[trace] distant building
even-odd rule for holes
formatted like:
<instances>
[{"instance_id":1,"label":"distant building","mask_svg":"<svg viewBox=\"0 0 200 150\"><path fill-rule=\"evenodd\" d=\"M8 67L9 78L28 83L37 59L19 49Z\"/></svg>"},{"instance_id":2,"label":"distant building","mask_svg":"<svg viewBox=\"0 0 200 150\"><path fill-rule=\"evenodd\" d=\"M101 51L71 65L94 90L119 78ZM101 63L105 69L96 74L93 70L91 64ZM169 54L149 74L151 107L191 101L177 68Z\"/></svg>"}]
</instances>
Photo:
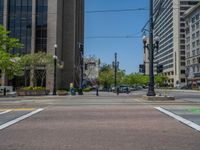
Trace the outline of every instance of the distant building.
<instances>
[{"instance_id":1,"label":"distant building","mask_svg":"<svg viewBox=\"0 0 200 150\"><path fill-rule=\"evenodd\" d=\"M186 38L185 36L186 42L186 70L187 84L193 88L199 88L200 86L200 2L199 4L193 7L187 11L185 13L185 17L186 25L185 29L186 33Z\"/></svg>"},{"instance_id":2,"label":"distant building","mask_svg":"<svg viewBox=\"0 0 200 150\"><path fill-rule=\"evenodd\" d=\"M148 48L144 48L144 73L145 75L149 75L149 52ZM147 43L145 44L149 44L149 38L147 38Z\"/></svg>"},{"instance_id":3,"label":"distant building","mask_svg":"<svg viewBox=\"0 0 200 150\"><path fill-rule=\"evenodd\" d=\"M100 59L97 58L93 56L91 57L85 58L84 61L84 67L85 65L84 70L84 79L88 81L95 82L99 76L100 68Z\"/></svg>"},{"instance_id":4,"label":"distant building","mask_svg":"<svg viewBox=\"0 0 200 150\"><path fill-rule=\"evenodd\" d=\"M54 45L57 44L57 49L56 53L60 61L64 62L64 68L57 71L57 84L56 82L58 88L70 86L69 85L71 82L78 86L80 74L80 56L81 58L80 49L80 43L84 45L84 0L0 0L0 24L3 24L6 29L10 31L10 36L12 37L19 38L24 45L24 47L18 51L22 54L35 53L40 51L50 53L54 55L55 51ZM54 84L54 73L44 70L38 70L46 73L46 79L45 85L48 89L52 89ZM24 86L24 78L16 78L10 83L14 86ZM13 53L16 53L16 50L13 50Z\"/></svg>"},{"instance_id":5,"label":"distant building","mask_svg":"<svg viewBox=\"0 0 200 150\"><path fill-rule=\"evenodd\" d=\"M159 36L160 40L159 51L154 53L155 59L154 61L160 65L163 65L163 74L169 77L168 84L172 86L182 86L186 85L185 66L185 24L184 15L185 11L186 11L193 6L195 6L200 0L154 0L154 12L155 12L157 11L161 3L159 2L162 2L161 8L159 13L160 14L154 13L154 18L158 17L155 22L154 27L154 36Z\"/></svg>"}]
</instances>

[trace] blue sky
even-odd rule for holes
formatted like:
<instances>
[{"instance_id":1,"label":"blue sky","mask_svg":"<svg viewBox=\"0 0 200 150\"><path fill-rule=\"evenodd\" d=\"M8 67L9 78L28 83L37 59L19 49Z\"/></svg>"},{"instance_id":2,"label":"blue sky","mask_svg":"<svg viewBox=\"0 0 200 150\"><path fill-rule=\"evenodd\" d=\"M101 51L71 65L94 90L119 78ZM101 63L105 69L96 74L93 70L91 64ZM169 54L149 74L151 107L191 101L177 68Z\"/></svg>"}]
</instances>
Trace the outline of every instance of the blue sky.
<instances>
[{"instance_id":1,"label":"blue sky","mask_svg":"<svg viewBox=\"0 0 200 150\"><path fill-rule=\"evenodd\" d=\"M118 57L120 64L120 69L125 69L127 73L138 72L138 67L143 61L143 52L142 35L141 30L143 26L144 26L148 19L148 10L142 11L130 11L126 12L104 13L85 13L85 56L94 55L102 60L100 62L111 64L114 59L114 53L116 52L118 53ZM104 10L111 10L128 9L149 8L149 0L85 0L85 11ZM142 37L140 38L119 38L121 39L115 38L96 38L98 39L90 38L86 38L93 36L131 36Z\"/></svg>"}]
</instances>

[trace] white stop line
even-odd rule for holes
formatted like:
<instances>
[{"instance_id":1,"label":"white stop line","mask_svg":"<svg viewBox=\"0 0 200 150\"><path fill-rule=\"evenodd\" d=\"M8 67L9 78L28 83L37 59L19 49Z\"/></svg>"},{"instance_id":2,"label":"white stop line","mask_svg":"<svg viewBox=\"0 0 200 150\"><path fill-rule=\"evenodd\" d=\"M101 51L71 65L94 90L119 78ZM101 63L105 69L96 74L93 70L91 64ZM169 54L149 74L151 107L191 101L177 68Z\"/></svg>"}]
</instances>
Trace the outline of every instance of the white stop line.
<instances>
[{"instance_id":1,"label":"white stop line","mask_svg":"<svg viewBox=\"0 0 200 150\"><path fill-rule=\"evenodd\" d=\"M34 111L20 117L8 122L4 124L0 125L0 130L4 129L12 125L25 119L31 116L40 112L44 110L45 109L39 108L41 109L38 109Z\"/></svg>"},{"instance_id":2,"label":"white stop line","mask_svg":"<svg viewBox=\"0 0 200 150\"><path fill-rule=\"evenodd\" d=\"M1 115L11 112L11 110L7 110L3 112L0 112L0 116Z\"/></svg>"},{"instance_id":3,"label":"white stop line","mask_svg":"<svg viewBox=\"0 0 200 150\"><path fill-rule=\"evenodd\" d=\"M175 114L164 109L160 107L153 107L156 109L173 118L179 121L192 128L200 132L200 126L191 121L188 120Z\"/></svg>"}]
</instances>

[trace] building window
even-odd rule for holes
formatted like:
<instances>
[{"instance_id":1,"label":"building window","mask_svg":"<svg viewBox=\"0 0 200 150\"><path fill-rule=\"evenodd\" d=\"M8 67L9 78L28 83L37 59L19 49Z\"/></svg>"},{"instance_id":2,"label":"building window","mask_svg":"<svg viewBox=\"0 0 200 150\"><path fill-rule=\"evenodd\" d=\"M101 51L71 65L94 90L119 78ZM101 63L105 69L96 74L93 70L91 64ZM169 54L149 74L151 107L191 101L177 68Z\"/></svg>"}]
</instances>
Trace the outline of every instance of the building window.
<instances>
[{"instance_id":1,"label":"building window","mask_svg":"<svg viewBox=\"0 0 200 150\"><path fill-rule=\"evenodd\" d=\"M47 6L48 8L47 0L37 0L36 3L36 47L35 52L42 51L42 52L46 52L47 50Z\"/></svg>"},{"instance_id":2,"label":"building window","mask_svg":"<svg viewBox=\"0 0 200 150\"><path fill-rule=\"evenodd\" d=\"M196 43L197 47L198 46L200 45L200 40L197 40Z\"/></svg>"},{"instance_id":3,"label":"building window","mask_svg":"<svg viewBox=\"0 0 200 150\"><path fill-rule=\"evenodd\" d=\"M3 8L4 3L3 5L4 1L5 0L0 0L0 24L3 24L3 12L4 6Z\"/></svg>"},{"instance_id":4,"label":"building window","mask_svg":"<svg viewBox=\"0 0 200 150\"><path fill-rule=\"evenodd\" d=\"M197 22L196 25L196 29L199 29L199 22Z\"/></svg>"},{"instance_id":5,"label":"building window","mask_svg":"<svg viewBox=\"0 0 200 150\"><path fill-rule=\"evenodd\" d=\"M192 43L192 48L196 47L195 46L195 42Z\"/></svg>"},{"instance_id":6,"label":"building window","mask_svg":"<svg viewBox=\"0 0 200 150\"><path fill-rule=\"evenodd\" d=\"M192 23L196 22L195 21L195 17L192 18Z\"/></svg>"},{"instance_id":7,"label":"building window","mask_svg":"<svg viewBox=\"0 0 200 150\"><path fill-rule=\"evenodd\" d=\"M185 74L185 70L181 70L181 74Z\"/></svg>"},{"instance_id":8,"label":"building window","mask_svg":"<svg viewBox=\"0 0 200 150\"><path fill-rule=\"evenodd\" d=\"M183 78L181 78L181 83L185 83L187 81Z\"/></svg>"},{"instance_id":9,"label":"building window","mask_svg":"<svg viewBox=\"0 0 200 150\"><path fill-rule=\"evenodd\" d=\"M194 41L195 37L195 33L192 34L192 38Z\"/></svg>"},{"instance_id":10,"label":"building window","mask_svg":"<svg viewBox=\"0 0 200 150\"><path fill-rule=\"evenodd\" d=\"M190 52L187 52L187 58L191 57L190 56Z\"/></svg>"},{"instance_id":11,"label":"building window","mask_svg":"<svg viewBox=\"0 0 200 150\"><path fill-rule=\"evenodd\" d=\"M187 66L191 65L190 64L190 60L187 60Z\"/></svg>"},{"instance_id":12,"label":"building window","mask_svg":"<svg viewBox=\"0 0 200 150\"><path fill-rule=\"evenodd\" d=\"M196 24L192 25L192 31L195 31L195 25Z\"/></svg>"},{"instance_id":13,"label":"building window","mask_svg":"<svg viewBox=\"0 0 200 150\"><path fill-rule=\"evenodd\" d=\"M196 20L199 20L199 14L196 15Z\"/></svg>"},{"instance_id":14,"label":"building window","mask_svg":"<svg viewBox=\"0 0 200 150\"><path fill-rule=\"evenodd\" d=\"M199 32L200 33L198 30L196 33L196 38L200 37L199 36Z\"/></svg>"},{"instance_id":15,"label":"building window","mask_svg":"<svg viewBox=\"0 0 200 150\"><path fill-rule=\"evenodd\" d=\"M196 59L194 57L193 59L193 64L197 63L196 62Z\"/></svg>"},{"instance_id":16,"label":"building window","mask_svg":"<svg viewBox=\"0 0 200 150\"><path fill-rule=\"evenodd\" d=\"M185 56L181 56L181 60L185 60Z\"/></svg>"},{"instance_id":17,"label":"building window","mask_svg":"<svg viewBox=\"0 0 200 150\"><path fill-rule=\"evenodd\" d=\"M181 66L185 66L185 62L181 62Z\"/></svg>"},{"instance_id":18,"label":"building window","mask_svg":"<svg viewBox=\"0 0 200 150\"><path fill-rule=\"evenodd\" d=\"M8 13L9 11L8 18L8 29L10 32L10 36L16 38L20 39L21 43L25 44L24 45L24 47L19 50L17 49L15 49L11 52L15 54L16 53L24 54L32 52L31 51L31 43L32 25L32 0L9 0L8 7Z\"/></svg>"},{"instance_id":19,"label":"building window","mask_svg":"<svg viewBox=\"0 0 200 150\"><path fill-rule=\"evenodd\" d=\"M197 51L197 55L199 55L200 53L200 49L199 48L195 51Z\"/></svg>"},{"instance_id":20,"label":"building window","mask_svg":"<svg viewBox=\"0 0 200 150\"><path fill-rule=\"evenodd\" d=\"M195 50L193 50L192 53L193 56L195 56Z\"/></svg>"}]
</instances>

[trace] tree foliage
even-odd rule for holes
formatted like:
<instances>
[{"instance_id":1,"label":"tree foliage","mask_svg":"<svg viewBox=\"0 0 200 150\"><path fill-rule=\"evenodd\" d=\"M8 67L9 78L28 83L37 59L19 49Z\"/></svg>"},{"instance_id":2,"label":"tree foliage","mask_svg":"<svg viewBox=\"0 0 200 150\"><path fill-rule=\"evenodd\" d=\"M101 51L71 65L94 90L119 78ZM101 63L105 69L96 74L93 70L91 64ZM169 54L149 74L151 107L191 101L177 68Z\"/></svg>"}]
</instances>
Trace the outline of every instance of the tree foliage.
<instances>
[{"instance_id":1,"label":"tree foliage","mask_svg":"<svg viewBox=\"0 0 200 150\"><path fill-rule=\"evenodd\" d=\"M143 85L147 86L149 82L149 76L136 73L131 73L133 74L126 75L124 70L120 70L120 68L117 73L117 83L121 85L123 84L131 86L136 85ZM110 66L112 65L106 65L106 64L102 66L101 69L99 77L99 80L101 84L102 85L106 88L110 88L113 84L114 86L114 69ZM155 76L155 84L159 86L164 86L165 81L169 80L168 79L166 76Z\"/></svg>"},{"instance_id":2,"label":"tree foliage","mask_svg":"<svg viewBox=\"0 0 200 150\"><path fill-rule=\"evenodd\" d=\"M50 54L42 52L37 52L39 53L28 54L21 56L21 60L20 60L24 67L24 70L31 70L33 74L31 77L31 81L32 81L34 86L43 86L44 81L46 76L46 70L49 66L50 69L53 65L53 56ZM36 85L38 84L36 83L38 80L42 80L41 81L40 85Z\"/></svg>"},{"instance_id":3,"label":"tree foliage","mask_svg":"<svg viewBox=\"0 0 200 150\"><path fill-rule=\"evenodd\" d=\"M115 72L114 68L110 65L104 64L101 68L100 72L99 77L100 84L104 86L104 88L110 88L113 84L114 86L115 79L115 75L114 77ZM119 84L123 84L123 81L125 77L125 71L123 70L118 69L117 74L117 83Z\"/></svg>"},{"instance_id":4,"label":"tree foliage","mask_svg":"<svg viewBox=\"0 0 200 150\"><path fill-rule=\"evenodd\" d=\"M0 26L0 68L3 73L10 79L11 79L15 76L19 76L23 75L23 68L22 64L17 60L19 60L17 55L18 54L14 55L9 52L14 49L18 49L23 47L23 46L18 39L9 37L9 32L5 30L3 26L1 24Z\"/></svg>"}]
</instances>

